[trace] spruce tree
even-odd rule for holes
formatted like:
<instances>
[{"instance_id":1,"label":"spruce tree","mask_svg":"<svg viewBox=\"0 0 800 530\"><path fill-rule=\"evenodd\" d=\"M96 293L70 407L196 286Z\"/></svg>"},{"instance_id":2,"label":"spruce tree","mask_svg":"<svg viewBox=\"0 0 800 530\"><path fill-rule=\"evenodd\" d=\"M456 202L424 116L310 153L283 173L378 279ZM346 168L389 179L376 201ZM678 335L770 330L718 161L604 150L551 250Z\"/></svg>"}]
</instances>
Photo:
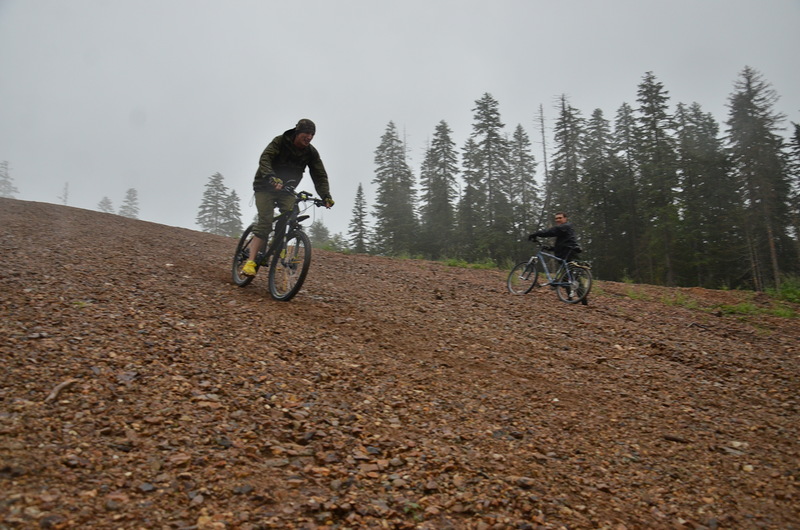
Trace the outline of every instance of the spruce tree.
<instances>
[{"instance_id":1,"label":"spruce tree","mask_svg":"<svg viewBox=\"0 0 800 530\"><path fill-rule=\"evenodd\" d=\"M421 249L424 255L430 259L438 259L442 256L452 255L453 249L455 188L458 171L458 155L451 137L451 130L443 119L436 127L432 142L426 151L420 174L421 195L420 206Z\"/></svg>"},{"instance_id":2,"label":"spruce tree","mask_svg":"<svg viewBox=\"0 0 800 530\"><path fill-rule=\"evenodd\" d=\"M331 238L330 231L320 219L316 219L309 227L309 237L314 246L325 246L330 242Z\"/></svg>"},{"instance_id":3,"label":"spruce tree","mask_svg":"<svg viewBox=\"0 0 800 530\"><path fill-rule=\"evenodd\" d=\"M105 213L109 213L113 214L114 212L112 201L105 195L98 203L98 210Z\"/></svg>"},{"instance_id":4,"label":"spruce tree","mask_svg":"<svg viewBox=\"0 0 800 530\"><path fill-rule=\"evenodd\" d=\"M547 219L552 219L552 214L558 211L564 211L570 219L578 225L582 222L582 203L579 184L582 167L582 154L584 130L584 121L579 111L570 105L564 94L559 99L559 112L554 129L554 151L549 183L550 211L545 213Z\"/></svg>"},{"instance_id":5,"label":"spruce tree","mask_svg":"<svg viewBox=\"0 0 800 530\"><path fill-rule=\"evenodd\" d=\"M352 212L353 216L349 224L348 237L349 245L353 252L361 254L366 253L368 249L367 207L364 195L362 183L359 183Z\"/></svg>"},{"instance_id":6,"label":"spruce tree","mask_svg":"<svg viewBox=\"0 0 800 530\"><path fill-rule=\"evenodd\" d=\"M509 142L503 131L504 125L501 120L498 103L490 94L486 93L475 104L473 111L473 130L470 136L474 146L474 152L470 153L468 161L470 167L466 171L479 174L481 178L474 184L484 208L486 232L485 238L479 243L488 251L488 257L498 263L513 256L516 243L514 236L514 218L509 197L512 190L509 162Z\"/></svg>"},{"instance_id":7,"label":"spruce tree","mask_svg":"<svg viewBox=\"0 0 800 530\"><path fill-rule=\"evenodd\" d=\"M790 186L785 160L784 141L778 132L785 117L773 108L779 96L757 71L749 67L745 67L736 83L729 100L728 135L728 145L733 171L741 186L744 195L746 236L749 247L750 265L754 288L779 287L783 268L796 270L796 255L785 225L789 211L786 200L789 196Z\"/></svg>"},{"instance_id":8,"label":"spruce tree","mask_svg":"<svg viewBox=\"0 0 800 530\"><path fill-rule=\"evenodd\" d=\"M521 124L518 124L511 138L509 150L510 196L515 227L514 234L520 241L524 241L524 237L536 227L542 206L540 189L536 181L536 159L531 150L531 141Z\"/></svg>"},{"instance_id":9,"label":"spruce tree","mask_svg":"<svg viewBox=\"0 0 800 530\"><path fill-rule=\"evenodd\" d=\"M224 184L224 177L219 173L215 173L209 179L206 185L202 200L197 216L196 221L203 231L219 235L224 235L226 222L229 218L227 212L229 205L229 199L227 187Z\"/></svg>"},{"instance_id":10,"label":"spruce tree","mask_svg":"<svg viewBox=\"0 0 800 530\"><path fill-rule=\"evenodd\" d=\"M614 280L620 280L619 272L624 265L614 260L615 240L619 236L617 220L624 211L623 197L615 187L619 181L618 175L622 172L622 165L615 155L610 123L605 118L601 109L596 109L586 124L583 146L584 151L583 164L583 172L581 177L582 203L580 207L580 226L576 227L581 245L585 251L592 253L593 273L596 277Z\"/></svg>"},{"instance_id":11,"label":"spruce tree","mask_svg":"<svg viewBox=\"0 0 800 530\"><path fill-rule=\"evenodd\" d=\"M678 104L675 115L678 162L677 166L680 182L678 199L682 216L678 238L681 250L679 285L697 285L712 288L733 285L741 271L740 258L746 251L741 223L742 206L738 188L728 168L727 160L719 133L719 126L711 114L704 113L698 103L689 106Z\"/></svg>"},{"instance_id":12,"label":"spruce tree","mask_svg":"<svg viewBox=\"0 0 800 530\"><path fill-rule=\"evenodd\" d=\"M223 214L223 221L221 227L221 233L226 236L233 237L239 237L244 229L241 220L241 216L240 201L238 195L235 190L231 190L225 198L225 204Z\"/></svg>"},{"instance_id":13,"label":"spruce tree","mask_svg":"<svg viewBox=\"0 0 800 530\"><path fill-rule=\"evenodd\" d=\"M668 111L668 93L652 72L647 72L638 89L637 128L637 143L635 155L637 161L642 197L640 213L645 224L647 245L645 251L649 283L675 285L676 277L675 265L676 253L676 235L678 224L678 212L675 194L678 186L673 120Z\"/></svg>"},{"instance_id":14,"label":"spruce tree","mask_svg":"<svg viewBox=\"0 0 800 530\"><path fill-rule=\"evenodd\" d=\"M373 245L379 253L389 255L411 255L416 251L417 221L415 215L415 195L413 174L407 162L405 145L399 137L394 123L390 121L375 153L376 174L372 182L377 185L374 215L376 219Z\"/></svg>"},{"instance_id":15,"label":"spruce tree","mask_svg":"<svg viewBox=\"0 0 800 530\"><path fill-rule=\"evenodd\" d=\"M800 124L792 123L792 134L790 142L789 173L791 177L791 193L789 199L790 214L796 252L796 262L800 264ZM800 270L795 273L800 275Z\"/></svg>"},{"instance_id":16,"label":"spruce tree","mask_svg":"<svg viewBox=\"0 0 800 530\"><path fill-rule=\"evenodd\" d=\"M612 182L610 186L614 191L619 209L613 218L613 224L609 229L608 243L610 255L613 259L608 263L612 274L606 279L644 281L644 254L642 249L646 246L643 242L644 232L639 212L641 208L640 201L641 194L638 178L638 166L635 159L637 145L636 132L636 122L633 108L624 102L617 111L614 122L613 147L615 158L620 164L619 170L611 175Z\"/></svg>"},{"instance_id":17,"label":"spruce tree","mask_svg":"<svg viewBox=\"0 0 800 530\"><path fill-rule=\"evenodd\" d=\"M9 163L3 160L0 164L0 197L7 198L15 198L16 193L19 193L17 188L13 184L13 179L10 175L9 170Z\"/></svg>"},{"instance_id":18,"label":"spruce tree","mask_svg":"<svg viewBox=\"0 0 800 530\"><path fill-rule=\"evenodd\" d=\"M477 146L474 138L468 138L462 150L462 163L463 191L458 202L456 243L457 247L457 257L473 262L488 256L487 243L488 238L487 205L484 181L480 166Z\"/></svg>"},{"instance_id":19,"label":"spruce tree","mask_svg":"<svg viewBox=\"0 0 800 530\"><path fill-rule=\"evenodd\" d=\"M124 200L118 212L118 215L133 219L138 219L139 212L138 199L138 194L137 190L133 188L129 188L126 192Z\"/></svg>"}]
</instances>

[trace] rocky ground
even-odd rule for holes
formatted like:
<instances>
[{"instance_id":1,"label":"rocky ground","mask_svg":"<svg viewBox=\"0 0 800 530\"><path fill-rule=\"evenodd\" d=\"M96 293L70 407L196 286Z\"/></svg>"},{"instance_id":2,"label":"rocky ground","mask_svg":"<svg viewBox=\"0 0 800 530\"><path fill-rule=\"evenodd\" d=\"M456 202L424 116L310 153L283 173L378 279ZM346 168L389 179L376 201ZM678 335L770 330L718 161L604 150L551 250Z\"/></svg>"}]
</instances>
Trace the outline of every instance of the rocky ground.
<instances>
[{"instance_id":1,"label":"rocky ground","mask_svg":"<svg viewBox=\"0 0 800 530\"><path fill-rule=\"evenodd\" d=\"M758 311L783 307L767 295L596 282L588 307L562 304L550 290L517 297L505 292L505 271L468 270L432 263L316 251L305 287L291 303L272 301L261 276L245 289L229 283L232 239L84 210L0 198L0 528L423 528L800 528L799 320ZM729 312L733 307L748 307L744 315Z\"/></svg>"}]
</instances>

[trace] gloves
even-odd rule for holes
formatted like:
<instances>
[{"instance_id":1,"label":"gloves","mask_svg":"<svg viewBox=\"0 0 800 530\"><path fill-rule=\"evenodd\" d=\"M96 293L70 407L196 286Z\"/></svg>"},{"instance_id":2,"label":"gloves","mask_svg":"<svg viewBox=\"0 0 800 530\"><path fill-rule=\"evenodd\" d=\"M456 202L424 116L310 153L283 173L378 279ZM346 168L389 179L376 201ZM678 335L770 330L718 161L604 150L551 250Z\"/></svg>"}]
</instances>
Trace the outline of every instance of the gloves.
<instances>
[{"instance_id":1,"label":"gloves","mask_svg":"<svg viewBox=\"0 0 800 530\"><path fill-rule=\"evenodd\" d=\"M531 241L536 241L538 236L535 234L531 234L528 236L528 240Z\"/></svg>"},{"instance_id":2,"label":"gloves","mask_svg":"<svg viewBox=\"0 0 800 530\"><path fill-rule=\"evenodd\" d=\"M272 176L269 180L269 182L273 187L277 189L281 189L283 186L283 181L279 178Z\"/></svg>"},{"instance_id":3,"label":"gloves","mask_svg":"<svg viewBox=\"0 0 800 530\"><path fill-rule=\"evenodd\" d=\"M322 200L324 201L324 206L327 208L331 208L334 204L335 203L333 199L330 197L326 197Z\"/></svg>"}]
</instances>

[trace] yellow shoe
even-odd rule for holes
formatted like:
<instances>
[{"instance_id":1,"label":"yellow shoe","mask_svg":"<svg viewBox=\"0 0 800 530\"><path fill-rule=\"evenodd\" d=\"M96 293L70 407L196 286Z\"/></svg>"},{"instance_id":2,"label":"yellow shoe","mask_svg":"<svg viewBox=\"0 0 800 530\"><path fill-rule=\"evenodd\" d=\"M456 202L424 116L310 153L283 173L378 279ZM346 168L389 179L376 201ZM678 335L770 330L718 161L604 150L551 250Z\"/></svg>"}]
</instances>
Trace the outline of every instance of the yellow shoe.
<instances>
[{"instance_id":1,"label":"yellow shoe","mask_svg":"<svg viewBox=\"0 0 800 530\"><path fill-rule=\"evenodd\" d=\"M248 276L256 276L256 262L252 260L248 260L242 269L242 274Z\"/></svg>"}]
</instances>

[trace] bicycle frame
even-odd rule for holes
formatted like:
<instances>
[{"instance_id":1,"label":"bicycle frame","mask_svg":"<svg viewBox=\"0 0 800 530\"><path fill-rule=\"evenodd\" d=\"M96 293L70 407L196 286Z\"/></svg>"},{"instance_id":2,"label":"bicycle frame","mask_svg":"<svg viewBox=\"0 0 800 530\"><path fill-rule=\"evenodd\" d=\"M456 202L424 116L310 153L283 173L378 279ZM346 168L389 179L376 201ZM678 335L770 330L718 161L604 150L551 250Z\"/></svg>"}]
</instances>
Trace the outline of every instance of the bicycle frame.
<instances>
[{"instance_id":1,"label":"bicycle frame","mask_svg":"<svg viewBox=\"0 0 800 530\"><path fill-rule=\"evenodd\" d=\"M322 201L316 199L307 192L295 192L293 188L289 187L285 187L283 191L293 194L296 199L291 212L284 212L278 215L274 222L274 235L272 241L268 242L265 249L257 254L255 261L261 266L268 265L271 257L277 249L281 248L286 237L291 231L303 228L300 223L310 217L307 215L300 215L300 203L306 201L312 201L315 205L320 206Z\"/></svg>"},{"instance_id":2,"label":"bicycle frame","mask_svg":"<svg viewBox=\"0 0 800 530\"><path fill-rule=\"evenodd\" d=\"M507 279L508 290L513 294L519 295L528 293L536 287L547 286L556 291L558 298L567 303L586 303L586 298L590 291L592 281L589 263L570 260L570 254L564 259L544 250L544 246L537 241L538 249L527 261L520 262L513 267ZM540 273L544 275L546 283L540 285L538 281ZM552 258L558 265L552 268L548 262Z\"/></svg>"},{"instance_id":3,"label":"bicycle frame","mask_svg":"<svg viewBox=\"0 0 800 530\"><path fill-rule=\"evenodd\" d=\"M540 248L529 260L528 264L533 265L538 261L541 265L547 281L545 285L554 286L564 285L565 286L570 284L572 280L572 275L569 269L567 261L549 253L545 252ZM551 258L556 261L559 265L552 275L545 258ZM559 282L555 280L560 277L562 271L566 271L566 275L564 277L566 281Z\"/></svg>"}]
</instances>

